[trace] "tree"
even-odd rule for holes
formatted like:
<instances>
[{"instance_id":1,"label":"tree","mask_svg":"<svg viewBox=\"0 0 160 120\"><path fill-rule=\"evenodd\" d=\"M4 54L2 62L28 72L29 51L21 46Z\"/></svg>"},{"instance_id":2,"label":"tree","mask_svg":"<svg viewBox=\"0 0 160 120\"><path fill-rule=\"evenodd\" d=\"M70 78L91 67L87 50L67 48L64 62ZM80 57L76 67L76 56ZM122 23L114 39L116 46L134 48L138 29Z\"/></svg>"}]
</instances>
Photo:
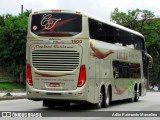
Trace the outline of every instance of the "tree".
<instances>
[{"instance_id":1,"label":"tree","mask_svg":"<svg viewBox=\"0 0 160 120\"><path fill-rule=\"evenodd\" d=\"M154 64L153 69L150 70L150 81L157 84L160 83L160 78L157 77L159 77L160 69L160 20L159 18L155 18L155 16L153 12L146 10L142 10L138 9L134 10L128 10L128 12L127 13L119 11L118 8L115 8L113 12L111 14L111 21L112 21L121 25L137 31L138 31L144 35L145 37L147 48L148 51L154 59Z\"/></svg>"},{"instance_id":2,"label":"tree","mask_svg":"<svg viewBox=\"0 0 160 120\"><path fill-rule=\"evenodd\" d=\"M26 59L25 61L26 42L27 28L29 11L27 11L22 14L20 14L17 16L13 16L9 14L1 16L0 17L0 62L1 66L9 72L13 73L13 75L19 77L19 73L23 70L25 69Z\"/></svg>"},{"instance_id":3,"label":"tree","mask_svg":"<svg viewBox=\"0 0 160 120\"><path fill-rule=\"evenodd\" d=\"M116 22L116 23L129 28L134 30L141 31L139 32L143 31L143 29L147 23L146 21L150 20L154 18L154 13L150 11L146 10L138 10L140 9L132 10L128 10L128 13L120 12L119 12L118 8L115 8L113 12L111 14L111 21Z\"/></svg>"},{"instance_id":4,"label":"tree","mask_svg":"<svg viewBox=\"0 0 160 120\"><path fill-rule=\"evenodd\" d=\"M1 16L0 14L0 27L3 27L4 25L4 15Z\"/></svg>"}]
</instances>

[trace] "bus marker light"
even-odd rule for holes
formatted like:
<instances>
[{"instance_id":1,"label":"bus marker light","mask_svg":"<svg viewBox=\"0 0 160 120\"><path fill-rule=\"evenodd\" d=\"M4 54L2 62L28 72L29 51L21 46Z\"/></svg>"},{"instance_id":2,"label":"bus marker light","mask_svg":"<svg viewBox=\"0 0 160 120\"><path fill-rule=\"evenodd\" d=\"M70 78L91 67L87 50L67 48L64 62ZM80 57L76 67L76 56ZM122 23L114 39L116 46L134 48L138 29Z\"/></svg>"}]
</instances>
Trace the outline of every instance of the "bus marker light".
<instances>
[{"instance_id":1,"label":"bus marker light","mask_svg":"<svg viewBox=\"0 0 160 120\"><path fill-rule=\"evenodd\" d=\"M61 10L52 10L52 12L61 12Z\"/></svg>"}]
</instances>

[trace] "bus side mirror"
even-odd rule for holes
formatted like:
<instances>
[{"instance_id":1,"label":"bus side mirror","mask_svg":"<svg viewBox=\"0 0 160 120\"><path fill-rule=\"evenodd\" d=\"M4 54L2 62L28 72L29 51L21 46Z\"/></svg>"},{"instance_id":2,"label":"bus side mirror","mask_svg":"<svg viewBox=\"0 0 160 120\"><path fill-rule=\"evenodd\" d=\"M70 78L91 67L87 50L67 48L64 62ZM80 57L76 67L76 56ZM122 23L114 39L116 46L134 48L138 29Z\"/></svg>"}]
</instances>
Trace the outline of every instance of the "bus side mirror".
<instances>
[{"instance_id":1,"label":"bus side mirror","mask_svg":"<svg viewBox=\"0 0 160 120\"><path fill-rule=\"evenodd\" d=\"M150 70L151 69L153 68L153 58L147 53L145 53L145 54L149 60L149 64L148 62L149 66L148 64Z\"/></svg>"}]
</instances>

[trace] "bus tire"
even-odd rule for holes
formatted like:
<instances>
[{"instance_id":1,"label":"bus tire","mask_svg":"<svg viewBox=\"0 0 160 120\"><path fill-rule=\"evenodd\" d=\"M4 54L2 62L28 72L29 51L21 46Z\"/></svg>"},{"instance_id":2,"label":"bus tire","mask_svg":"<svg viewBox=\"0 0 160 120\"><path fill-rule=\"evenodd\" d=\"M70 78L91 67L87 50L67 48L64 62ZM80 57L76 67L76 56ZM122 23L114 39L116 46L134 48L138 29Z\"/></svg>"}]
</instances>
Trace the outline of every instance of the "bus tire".
<instances>
[{"instance_id":1,"label":"bus tire","mask_svg":"<svg viewBox=\"0 0 160 120\"><path fill-rule=\"evenodd\" d=\"M134 97L127 99L129 103L130 103L134 102Z\"/></svg>"},{"instance_id":2,"label":"bus tire","mask_svg":"<svg viewBox=\"0 0 160 120\"><path fill-rule=\"evenodd\" d=\"M55 104L50 101L46 100L43 100L43 107L47 107L52 109L55 108Z\"/></svg>"},{"instance_id":3,"label":"bus tire","mask_svg":"<svg viewBox=\"0 0 160 120\"><path fill-rule=\"evenodd\" d=\"M133 94L135 94L134 98L134 102L137 102L139 99L139 91L137 90L133 91L136 93Z\"/></svg>"},{"instance_id":4,"label":"bus tire","mask_svg":"<svg viewBox=\"0 0 160 120\"><path fill-rule=\"evenodd\" d=\"M110 104L111 99L110 90L111 89L108 89L106 94L104 94L102 106L103 108L107 108Z\"/></svg>"},{"instance_id":5,"label":"bus tire","mask_svg":"<svg viewBox=\"0 0 160 120\"><path fill-rule=\"evenodd\" d=\"M102 107L102 103L104 98L102 97L104 96L103 93L102 88L99 93L99 99L98 103L95 104L95 109L100 109Z\"/></svg>"},{"instance_id":6,"label":"bus tire","mask_svg":"<svg viewBox=\"0 0 160 120\"><path fill-rule=\"evenodd\" d=\"M59 106L67 108L70 107L70 103L68 102L64 102L56 105Z\"/></svg>"}]
</instances>

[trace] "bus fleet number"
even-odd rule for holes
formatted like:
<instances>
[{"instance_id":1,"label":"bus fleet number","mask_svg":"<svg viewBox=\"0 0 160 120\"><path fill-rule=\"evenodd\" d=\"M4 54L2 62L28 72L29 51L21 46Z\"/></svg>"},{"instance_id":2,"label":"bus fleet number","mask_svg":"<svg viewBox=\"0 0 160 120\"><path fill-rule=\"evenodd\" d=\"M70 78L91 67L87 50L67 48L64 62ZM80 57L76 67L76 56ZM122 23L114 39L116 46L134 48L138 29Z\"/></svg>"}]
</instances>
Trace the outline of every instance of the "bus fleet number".
<instances>
[{"instance_id":1,"label":"bus fleet number","mask_svg":"<svg viewBox=\"0 0 160 120\"><path fill-rule=\"evenodd\" d=\"M73 45L74 44L82 43L82 40L71 40Z\"/></svg>"}]
</instances>

